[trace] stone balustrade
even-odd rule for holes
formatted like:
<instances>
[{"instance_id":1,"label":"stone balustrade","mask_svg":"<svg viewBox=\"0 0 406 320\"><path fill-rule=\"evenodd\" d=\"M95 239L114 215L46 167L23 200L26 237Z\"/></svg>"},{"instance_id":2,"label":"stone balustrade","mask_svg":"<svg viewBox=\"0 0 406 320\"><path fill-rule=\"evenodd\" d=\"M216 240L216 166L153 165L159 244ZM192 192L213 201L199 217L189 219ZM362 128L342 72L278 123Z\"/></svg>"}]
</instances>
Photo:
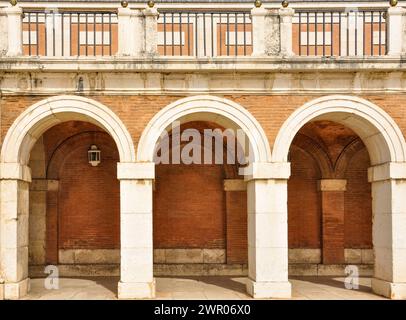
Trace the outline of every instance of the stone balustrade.
<instances>
[{"instance_id":1,"label":"stone balustrade","mask_svg":"<svg viewBox=\"0 0 406 320\"><path fill-rule=\"evenodd\" d=\"M0 55L12 57L28 56L55 57L129 57L136 59L149 59L153 57L166 57L171 60L179 57L195 59L220 58L243 59L250 56L258 58L275 57L284 58L305 57L359 57L400 56L405 53L405 41L398 35L405 27L405 9L399 6L361 9L343 7L327 9L301 8L293 8L284 2L280 8L268 7L257 1L253 9L244 5L239 8L221 8L214 4L206 9L186 9L157 5L151 2L143 7L139 5L130 7L125 1L118 9L110 6L96 9L88 7L73 10L66 7L58 9L31 8L17 4L0 9L0 29L3 35L0 41Z\"/></svg>"}]
</instances>

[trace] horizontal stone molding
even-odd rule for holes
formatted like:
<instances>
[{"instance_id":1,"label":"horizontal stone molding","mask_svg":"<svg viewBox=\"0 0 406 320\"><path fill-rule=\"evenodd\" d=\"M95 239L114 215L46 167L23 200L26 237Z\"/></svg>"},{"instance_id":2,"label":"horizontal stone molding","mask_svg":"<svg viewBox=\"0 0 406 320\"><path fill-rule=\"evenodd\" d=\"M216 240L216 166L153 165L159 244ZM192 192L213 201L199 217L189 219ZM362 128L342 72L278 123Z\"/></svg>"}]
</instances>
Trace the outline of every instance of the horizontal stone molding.
<instances>
[{"instance_id":1,"label":"horizontal stone molding","mask_svg":"<svg viewBox=\"0 0 406 320\"><path fill-rule=\"evenodd\" d=\"M155 180L155 163L117 163L117 178L120 180Z\"/></svg>"},{"instance_id":2,"label":"horizontal stone molding","mask_svg":"<svg viewBox=\"0 0 406 320\"><path fill-rule=\"evenodd\" d=\"M386 163L372 167L368 169L368 182L376 182L394 179L395 180L402 180L406 179L406 163L400 163L390 162Z\"/></svg>"},{"instance_id":3,"label":"horizontal stone molding","mask_svg":"<svg viewBox=\"0 0 406 320\"><path fill-rule=\"evenodd\" d=\"M18 180L27 182L31 182L32 180L31 174L31 170L28 166L22 165L18 163L0 163L0 179L3 180Z\"/></svg>"}]
</instances>

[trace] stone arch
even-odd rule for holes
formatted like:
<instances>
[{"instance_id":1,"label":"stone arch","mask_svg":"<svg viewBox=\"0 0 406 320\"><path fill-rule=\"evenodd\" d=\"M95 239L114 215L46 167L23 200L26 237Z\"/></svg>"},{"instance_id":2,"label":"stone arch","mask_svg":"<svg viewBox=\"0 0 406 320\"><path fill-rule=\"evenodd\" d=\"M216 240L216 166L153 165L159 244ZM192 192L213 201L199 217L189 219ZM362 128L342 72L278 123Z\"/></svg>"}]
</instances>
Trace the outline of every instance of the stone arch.
<instances>
[{"instance_id":1,"label":"stone arch","mask_svg":"<svg viewBox=\"0 0 406 320\"><path fill-rule=\"evenodd\" d=\"M362 98L350 96L336 95L316 99L307 103L292 114L282 126L276 138L273 148L272 161L276 163L283 163L287 161L290 146L295 136L306 123L319 120L327 120L339 123L353 130L363 142L367 149L370 157L371 167L368 172L368 177L371 184L373 223L374 266L374 276L372 280L372 288L375 293L394 299L404 299L406 290L406 258L406 251L402 235L406 229L406 223L403 199L404 195L406 171L406 145L404 136L396 123L386 112L376 105Z\"/></svg>"},{"instance_id":2,"label":"stone arch","mask_svg":"<svg viewBox=\"0 0 406 320\"><path fill-rule=\"evenodd\" d=\"M302 127L307 123L311 121L322 120L328 120L336 122L348 127L357 133L366 146L370 154L372 165L377 165L389 162L404 162L406 159L406 143L401 131L395 122L384 110L372 103L364 99L356 97L336 95L324 97L311 101L300 108L293 113L282 126L276 138L273 149L273 154L272 158L273 162L286 162L290 146L295 136Z\"/></svg>"},{"instance_id":3,"label":"stone arch","mask_svg":"<svg viewBox=\"0 0 406 320\"><path fill-rule=\"evenodd\" d=\"M28 165L30 152L36 141L46 130L59 123L73 120L90 122L100 127L112 136L118 148L121 162L135 162L135 151L131 136L120 119L110 109L98 102L87 98L76 96L58 96L43 100L35 104L23 112L14 122L8 131L3 144L0 159L2 163L18 163L22 165Z\"/></svg>"},{"instance_id":4,"label":"stone arch","mask_svg":"<svg viewBox=\"0 0 406 320\"><path fill-rule=\"evenodd\" d=\"M182 122L199 121L210 121L229 129L242 129L250 142L253 154L253 161L261 163L270 161L271 153L268 141L264 131L258 122L246 109L234 102L227 99L211 96L195 96L179 100L169 105L155 115L147 126L142 135L138 146L137 157L137 162L153 162L153 157L156 145L162 132L170 127L173 122L178 121ZM246 141L240 141L241 145L246 145Z\"/></svg>"},{"instance_id":5,"label":"stone arch","mask_svg":"<svg viewBox=\"0 0 406 320\"><path fill-rule=\"evenodd\" d=\"M25 295L29 289L28 267L29 185L31 178L30 170L28 166L31 151L37 141L45 131L60 123L74 120L90 122L105 130L114 140L118 150L120 160L122 165L130 165L135 163L135 149L130 135L122 121L110 109L98 102L87 98L75 96L58 96L40 101L27 109L17 118L9 129L3 142L0 158L0 184L1 190L0 205L1 209L0 230L1 235L0 266L0 275L4 280L5 299L17 299Z\"/></svg>"}]
</instances>

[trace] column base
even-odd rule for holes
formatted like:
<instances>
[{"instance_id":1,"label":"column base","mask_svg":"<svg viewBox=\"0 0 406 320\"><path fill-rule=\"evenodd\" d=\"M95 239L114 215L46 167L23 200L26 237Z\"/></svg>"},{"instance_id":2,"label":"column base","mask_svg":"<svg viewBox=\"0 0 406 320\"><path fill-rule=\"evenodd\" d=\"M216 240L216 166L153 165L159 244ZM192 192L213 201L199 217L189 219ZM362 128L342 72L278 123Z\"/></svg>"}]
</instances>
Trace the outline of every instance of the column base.
<instances>
[{"instance_id":1,"label":"column base","mask_svg":"<svg viewBox=\"0 0 406 320\"><path fill-rule=\"evenodd\" d=\"M249 295L256 299L265 299L269 298L282 299L291 299L292 288L290 282L286 281L287 282L256 282L248 278L247 287L247 291Z\"/></svg>"},{"instance_id":2,"label":"column base","mask_svg":"<svg viewBox=\"0 0 406 320\"><path fill-rule=\"evenodd\" d=\"M406 283L394 283L375 278L373 278L372 281L372 288L373 292L379 295L395 300L399 300L406 299Z\"/></svg>"},{"instance_id":3,"label":"column base","mask_svg":"<svg viewBox=\"0 0 406 320\"><path fill-rule=\"evenodd\" d=\"M9 300L17 300L22 298L26 296L28 293L30 289L30 279L28 278L16 283L5 283L4 286L4 299Z\"/></svg>"},{"instance_id":4,"label":"column base","mask_svg":"<svg viewBox=\"0 0 406 320\"><path fill-rule=\"evenodd\" d=\"M155 278L152 282L129 283L125 283L120 281L118 284L118 299L151 299L155 298L156 284Z\"/></svg>"}]
</instances>

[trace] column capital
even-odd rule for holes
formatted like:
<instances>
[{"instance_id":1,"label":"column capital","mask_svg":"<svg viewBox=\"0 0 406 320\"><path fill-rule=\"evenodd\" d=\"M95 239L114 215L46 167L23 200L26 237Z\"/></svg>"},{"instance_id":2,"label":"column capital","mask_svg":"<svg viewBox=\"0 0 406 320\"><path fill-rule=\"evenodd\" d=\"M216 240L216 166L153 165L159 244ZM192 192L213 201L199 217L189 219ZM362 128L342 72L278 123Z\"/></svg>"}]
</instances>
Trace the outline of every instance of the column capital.
<instances>
[{"instance_id":1,"label":"column capital","mask_svg":"<svg viewBox=\"0 0 406 320\"><path fill-rule=\"evenodd\" d=\"M291 167L289 162L282 162L278 163L254 163L244 169L244 175L246 181L255 180L266 180L270 179L281 180L286 180L290 178L291 172Z\"/></svg>"},{"instance_id":2,"label":"column capital","mask_svg":"<svg viewBox=\"0 0 406 320\"><path fill-rule=\"evenodd\" d=\"M342 192L347 190L347 180L345 179L322 179L318 181L319 186L319 190L323 192L334 191L342 191Z\"/></svg>"},{"instance_id":3,"label":"column capital","mask_svg":"<svg viewBox=\"0 0 406 320\"><path fill-rule=\"evenodd\" d=\"M155 180L155 163L150 163L118 163L117 174L118 180Z\"/></svg>"},{"instance_id":4,"label":"column capital","mask_svg":"<svg viewBox=\"0 0 406 320\"><path fill-rule=\"evenodd\" d=\"M20 163L1 163L0 166L0 179L3 180L18 180L28 182L30 183L32 181L31 174L31 170L28 166L19 164Z\"/></svg>"},{"instance_id":5,"label":"column capital","mask_svg":"<svg viewBox=\"0 0 406 320\"><path fill-rule=\"evenodd\" d=\"M388 180L406 180L406 163L387 162L383 164L374 166L368 169L368 181L372 183L373 182L383 181Z\"/></svg>"}]
</instances>

